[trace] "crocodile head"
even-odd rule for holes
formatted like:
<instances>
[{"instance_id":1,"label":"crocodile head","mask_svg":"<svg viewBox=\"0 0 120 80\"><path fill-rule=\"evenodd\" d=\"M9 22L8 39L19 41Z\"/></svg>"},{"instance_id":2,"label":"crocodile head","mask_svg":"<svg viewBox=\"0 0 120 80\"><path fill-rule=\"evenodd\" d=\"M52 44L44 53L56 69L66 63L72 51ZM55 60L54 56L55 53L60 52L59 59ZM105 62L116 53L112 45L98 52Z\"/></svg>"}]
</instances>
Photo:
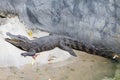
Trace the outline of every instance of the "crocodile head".
<instances>
[{"instance_id":1,"label":"crocodile head","mask_svg":"<svg viewBox=\"0 0 120 80\"><path fill-rule=\"evenodd\" d=\"M25 50L23 51L28 51L30 48L31 47L30 42L26 42L23 40L15 39L5 38L5 42L6 41L10 43L20 49Z\"/></svg>"}]
</instances>

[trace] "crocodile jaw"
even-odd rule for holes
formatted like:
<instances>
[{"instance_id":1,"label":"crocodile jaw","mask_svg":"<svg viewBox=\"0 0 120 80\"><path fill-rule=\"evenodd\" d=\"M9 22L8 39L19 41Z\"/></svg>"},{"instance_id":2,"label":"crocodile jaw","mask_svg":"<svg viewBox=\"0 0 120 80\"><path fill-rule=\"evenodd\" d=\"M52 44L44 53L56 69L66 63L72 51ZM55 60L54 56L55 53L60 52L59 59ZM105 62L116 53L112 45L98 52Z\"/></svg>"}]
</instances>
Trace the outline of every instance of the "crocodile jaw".
<instances>
[{"instance_id":1,"label":"crocodile jaw","mask_svg":"<svg viewBox=\"0 0 120 80\"><path fill-rule=\"evenodd\" d=\"M17 39L13 39L5 38L5 42L6 41L10 43L18 48L23 49L21 50L26 50L22 47L25 45L22 46L18 45L22 42L24 41L22 41Z\"/></svg>"}]
</instances>

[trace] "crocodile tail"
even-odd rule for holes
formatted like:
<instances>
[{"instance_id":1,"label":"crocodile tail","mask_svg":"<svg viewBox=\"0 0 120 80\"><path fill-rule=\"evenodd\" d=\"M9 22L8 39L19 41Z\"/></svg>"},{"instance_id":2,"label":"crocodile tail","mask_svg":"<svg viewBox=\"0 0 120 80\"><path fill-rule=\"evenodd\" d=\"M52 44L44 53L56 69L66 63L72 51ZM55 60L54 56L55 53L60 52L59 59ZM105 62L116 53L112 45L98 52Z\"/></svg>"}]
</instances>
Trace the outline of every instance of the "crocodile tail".
<instances>
[{"instance_id":1,"label":"crocodile tail","mask_svg":"<svg viewBox=\"0 0 120 80\"><path fill-rule=\"evenodd\" d=\"M110 50L102 49L94 47L96 46L90 45L82 45L81 48L82 46L82 51L86 52L90 54L101 56L105 58L111 59L112 60L116 60L116 61L120 60L120 59L119 55Z\"/></svg>"},{"instance_id":2,"label":"crocodile tail","mask_svg":"<svg viewBox=\"0 0 120 80\"><path fill-rule=\"evenodd\" d=\"M102 49L98 48L91 44L84 43L76 40L69 39L68 41L68 39L64 42L68 43L66 45L76 50L78 50L86 52L89 54L97 55L100 56L113 60L113 59L116 60L120 60L120 56L116 53L113 52L113 51L103 48L105 49Z\"/></svg>"},{"instance_id":3,"label":"crocodile tail","mask_svg":"<svg viewBox=\"0 0 120 80\"><path fill-rule=\"evenodd\" d=\"M96 53L98 49L96 48L92 45L80 42L76 41L70 41L70 44L72 45L69 45L70 47L76 50L78 50L86 52L90 54L98 54Z\"/></svg>"},{"instance_id":4,"label":"crocodile tail","mask_svg":"<svg viewBox=\"0 0 120 80\"><path fill-rule=\"evenodd\" d=\"M91 54L101 56L107 58L112 59L112 60L116 58L116 59L120 59L120 57L118 56L119 55L110 50L97 48L91 44L80 43L76 43L76 46L73 45L72 47L77 50L79 50L89 53L87 54ZM115 58L115 56L116 56L116 57Z\"/></svg>"}]
</instances>

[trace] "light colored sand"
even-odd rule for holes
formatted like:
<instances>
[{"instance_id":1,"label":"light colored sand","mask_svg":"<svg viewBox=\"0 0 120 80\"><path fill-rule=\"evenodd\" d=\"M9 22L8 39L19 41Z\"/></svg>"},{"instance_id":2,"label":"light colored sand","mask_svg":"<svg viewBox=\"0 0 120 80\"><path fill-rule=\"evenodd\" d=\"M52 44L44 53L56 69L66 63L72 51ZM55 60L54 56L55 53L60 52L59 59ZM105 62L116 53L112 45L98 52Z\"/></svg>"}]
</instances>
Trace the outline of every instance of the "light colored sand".
<instances>
[{"instance_id":1,"label":"light colored sand","mask_svg":"<svg viewBox=\"0 0 120 80\"><path fill-rule=\"evenodd\" d=\"M78 57L76 58L70 58L64 61L59 62L55 63L45 64L47 65L41 65L37 64L37 63L33 65L29 64L25 65L24 66L19 68L13 67L0 68L0 80L101 80L106 77L112 78L114 76L115 68L115 64L112 63L108 60L104 58L88 54L78 51L74 51L77 53Z\"/></svg>"}]
</instances>

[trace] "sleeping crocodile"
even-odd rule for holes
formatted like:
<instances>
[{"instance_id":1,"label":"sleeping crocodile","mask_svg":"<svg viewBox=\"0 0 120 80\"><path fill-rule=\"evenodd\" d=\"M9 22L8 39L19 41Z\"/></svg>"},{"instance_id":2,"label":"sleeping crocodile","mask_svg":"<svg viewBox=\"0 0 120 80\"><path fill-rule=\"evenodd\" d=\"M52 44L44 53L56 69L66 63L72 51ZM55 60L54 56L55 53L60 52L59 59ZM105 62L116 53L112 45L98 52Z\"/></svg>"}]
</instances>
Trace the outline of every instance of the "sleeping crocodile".
<instances>
[{"instance_id":1,"label":"sleeping crocodile","mask_svg":"<svg viewBox=\"0 0 120 80\"><path fill-rule=\"evenodd\" d=\"M71 38L64 36L51 34L51 35L38 38L34 39L35 40L30 40L26 37L21 35L14 35L10 33L7 33L7 35L11 37L11 39L9 38L5 38L6 41L21 49L28 52L24 53L21 53L21 55L25 57L28 56L32 56L32 57L36 56L36 53L44 51L46 51L54 49L56 47L58 47L63 50L67 51L72 55L76 57L77 56L73 50L72 49L78 50L86 52L90 54L98 55L103 57L111 59L115 59L116 60L120 58L120 56L119 56L113 52L108 50L105 50L97 48L94 46L90 44L87 44Z\"/></svg>"}]
</instances>

